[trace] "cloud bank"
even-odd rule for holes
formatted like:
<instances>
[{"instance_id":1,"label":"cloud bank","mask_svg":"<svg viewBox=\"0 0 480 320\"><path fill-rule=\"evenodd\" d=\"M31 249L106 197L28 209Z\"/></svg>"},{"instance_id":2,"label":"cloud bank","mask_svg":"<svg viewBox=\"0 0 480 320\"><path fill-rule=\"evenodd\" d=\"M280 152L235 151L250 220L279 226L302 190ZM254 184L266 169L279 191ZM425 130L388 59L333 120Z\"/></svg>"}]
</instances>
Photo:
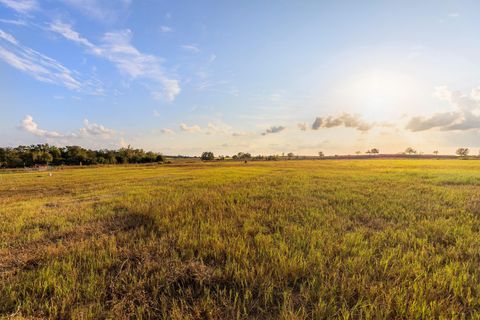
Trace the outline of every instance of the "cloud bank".
<instances>
[{"instance_id":1,"label":"cloud bank","mask_svg":"<svg viewBox=\"0 0 480 320\"><path fill-rule=\"evenodd\" d=\"M440 86L435 89L434 96L441 100L446 101L449 105L452 111L436 113L430 116L425 117L417 116L410 119L406 126L406 129L415 132L424 131L432 129L437 129L441 131L448 131L459 130L461 131L475 129L480 129L480 87L472 89L469 94L464 94L459 91L451 91L445 86Z\"/></svg>"},{"instance_id":2,"label":"cloud bank","mask_svg":"<svg viewBox=\"0 0 480 320\"><path fill-rule=\"evenodd\" d=\"M18 12L18 13L25 14L38 9L38 4L36 0L0 0L0 4L1 4L9 8Z\"/></svg>"}]
</instances>

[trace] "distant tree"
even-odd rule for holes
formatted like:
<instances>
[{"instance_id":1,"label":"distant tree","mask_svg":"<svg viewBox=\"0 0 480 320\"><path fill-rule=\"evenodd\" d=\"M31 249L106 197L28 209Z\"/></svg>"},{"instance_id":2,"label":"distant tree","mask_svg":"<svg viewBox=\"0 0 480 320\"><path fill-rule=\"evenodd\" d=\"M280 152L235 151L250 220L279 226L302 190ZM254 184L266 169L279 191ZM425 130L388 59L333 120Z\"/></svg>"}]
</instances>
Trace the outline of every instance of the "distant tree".
<instances>
[{"instance_id":1,"label":"distant tree","mask_svg":"<svg viewBox=\"0 0 480 320\"><path fill-rule=\"evenodd\" d=\"M410 155L418 153L417 152L417 151L411 147L407 147L409 148L406 148L405 153Z\"/></svg>"},{"instance_id":2,"label":"distant tree","mask_svg":"<svg viewBox=\"0 0 480 320\"><path fill-rule=\"evenodd\" d=\"M469 152L469 149L467 148L459 148L456 150L456 154L461 157L465 157L468 156Z\"/></svg>"},{"instance_id":3,"label":"distant tree","mask_svg":"<svg viewBox=\"0 0 480 320\"><path fill-rule=\"evenodd\" d=\"M433 154L438 155L439 151L438 150L434 150L433 153Z\"/></svg>"},{"instance_id":4,"label":"distant tree","mask_svg":"<svg viewBox=\"0 0 480 320\"><path fill-rule=\"evenodd\" d=\"M324 154L321 150L319 153L318 151L319 158L323 158L324 156Z\"/></svg>"},{"instance_id":5,"label":"distant tree","mask_svg":"<svg viewBox=\"0 0 480 320\"><path fill-rule=\"evenodd\" d=\"M367 154L371 154L376 155L374 154L379 154L379 150L377 148L373 148L371 149L366 151Z\"/></svg>"},{"instance_id":6,"label":"distant tree","mask_svg":"<svg viewBox=\"0 0 480 320\"><path fill-rule=\"evenodd\" d=\"M356 155L360 155L361 153L361 151L356 151L355 153Z\"/></svg>"},{"instance_id":7,"label":"distant tree","mask_svg":"<svg viewBox=\"0 0 480 320\"><path fill-rule=\"evenodd\" d=\"M240 152L235 156L232 158L237 159L248 159L252 158L251 154L249 153Z\"/></svg>"},{"instance_id":8,"label":"distant tree","mask_svg":"<svg viewBox=\"0 0 480 320\"><path fill-rule=\"evenodd\" d=\"M141 149L123 148L119 150L90 150L77 146L69 146L62 148L51 146L45 144L43 145L19 146L15 148L0 148L0 167L8 167L12 168L17 167L51 164L56 165L60 165L64 164L71 165L79 165L128 163L145 163L163 161L161 154L150 152L146 152Z\"/></svg>"},{"instance_id":9,"label":"distant tree","mask_svg":"<svg viewBox=\"0 0 480 320\"><path fill-rule=\"evenodd\" d=\"M286 155L290 158L295 156L294 153L291 152Z\"/></svg>"},{"instance_id":10,"label":"distant tree","mask_svg":"<svg viewBox=\"0 0 480 320\"><path fill-rule=\"evenodd\" d=\"M203 152L201 156L201 160L206 161L214 160L214 156L213 152Z\"/></svg>"}]
</instances>

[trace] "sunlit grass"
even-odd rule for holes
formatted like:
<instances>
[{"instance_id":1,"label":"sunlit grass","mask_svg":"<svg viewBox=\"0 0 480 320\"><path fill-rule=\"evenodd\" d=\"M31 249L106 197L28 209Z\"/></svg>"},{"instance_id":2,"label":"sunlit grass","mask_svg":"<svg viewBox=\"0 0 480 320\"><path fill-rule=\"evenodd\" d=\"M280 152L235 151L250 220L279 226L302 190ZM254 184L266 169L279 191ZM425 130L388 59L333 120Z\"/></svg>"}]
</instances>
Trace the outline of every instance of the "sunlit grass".
<instances>
[{"instance_id":1,"label":"sunlit grass","mask_svg":"<svg viewBox=\"0 0 480 320\"><path fill-rule=\"evenodd\" d=\"M7 173L0 176L0 316L63 318L90 318L257 319L355 318L480 318L480 162L453 160L325 160L234 163L222 163L65 169L52 173Z\"/></svg>"}]
</instances>

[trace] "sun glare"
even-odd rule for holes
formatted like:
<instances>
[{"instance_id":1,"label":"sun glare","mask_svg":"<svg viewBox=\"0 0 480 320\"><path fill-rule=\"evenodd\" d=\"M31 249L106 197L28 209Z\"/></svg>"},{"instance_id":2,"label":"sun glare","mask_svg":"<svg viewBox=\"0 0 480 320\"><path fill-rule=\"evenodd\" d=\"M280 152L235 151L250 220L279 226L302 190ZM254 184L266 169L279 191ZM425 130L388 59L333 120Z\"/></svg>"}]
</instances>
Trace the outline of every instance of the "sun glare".
<instances>
[{"instance_id":1,"label":"sun glare","mask_svg":"<svg viewBox=\"0 0 480 320\"><path fill-rule=\"evenodd\" d=\"M396 71L383 70L379 69L372 69L352 77L346 87L346 94L349 101L354 107L356 111L362 114L366 119L375 121L384 120L396 114L403 113L411 104L407 103L415 95L416 80L410 75Z\"/></svg>"}]
</instances>

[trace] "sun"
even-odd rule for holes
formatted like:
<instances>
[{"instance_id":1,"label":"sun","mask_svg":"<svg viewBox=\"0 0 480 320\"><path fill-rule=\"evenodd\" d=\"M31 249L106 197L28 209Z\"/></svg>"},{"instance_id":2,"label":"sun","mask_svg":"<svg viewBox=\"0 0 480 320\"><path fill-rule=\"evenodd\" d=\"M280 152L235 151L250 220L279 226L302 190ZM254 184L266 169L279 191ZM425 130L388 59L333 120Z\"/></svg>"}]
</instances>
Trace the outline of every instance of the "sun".
<instances>
[{"instance_id":1,"label":"sun","mask_svg":"<svg viewBox=\"0 0 480 320\"><path fill-rule=\"evenodd\" d=\"M403 113L412 106L411 102L415 95L418 87L416 78L410 74L401 72L397 70L393 70L377 69L373 68L354 75L348 80L344 91L345 95L353 109L360 114L366 119L372 121L377 121L386 120L394 115Z\"/></svg>"}]
</instances>

